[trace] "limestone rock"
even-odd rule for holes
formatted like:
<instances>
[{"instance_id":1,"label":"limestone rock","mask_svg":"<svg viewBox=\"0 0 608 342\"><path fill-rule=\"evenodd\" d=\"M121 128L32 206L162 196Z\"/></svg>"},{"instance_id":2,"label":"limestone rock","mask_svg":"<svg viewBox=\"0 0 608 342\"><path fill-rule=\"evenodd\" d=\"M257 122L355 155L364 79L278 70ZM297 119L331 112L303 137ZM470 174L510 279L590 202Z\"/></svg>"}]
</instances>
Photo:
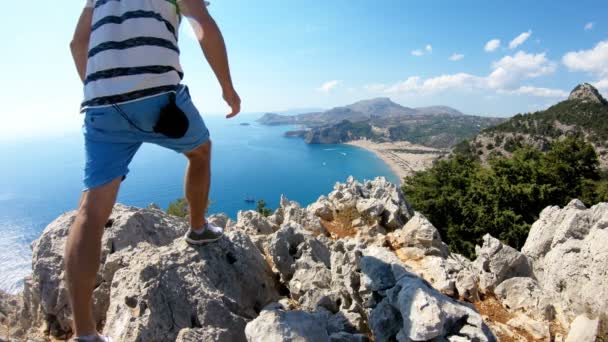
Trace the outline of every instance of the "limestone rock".
<instances>
[{"instance_id":1,"label":"limestone rock","mask_svg":"<svg viewBox=\"0 0 608 342\"><path fill-rule=\"evenodd\" d=\"M210 223L221 228L226 229L228 225L229 227L229 223L231 223L231 219L225 214L221 213L219 214L214 214L208 217L207 220Z\"/></svg>"},{"instance_id":2,"label":"limestone rock","mask_svg":"<svg viewBox=\"0 0 608 342\"><path fill-rule=\"evenodd\" d=\"M506 280L496 287L495 293L502 305L511 311L521 311L536 319L552 321L555 317L555 311L550 298L545 295L542 290L534 279L527 277L515 277Z\"/></svg>"},{"instance_id":3,"label":"limestone rock","mask_svg":"<svg viewBox=\"0 0 608 342\"><path fill-rule=\"evenodd\" d=\"M67 290L64 282L63 261L64 248L69 229L75 217L76 212L70 212L61 216L46 227L40 238L33 243L32 269L32 277L25 280L23 296L25 305L21 314L25 329L43 327L52 335L58 337L66 336L71 330L71 311L68 303ZM188 228L187 223L180 218L174 217L156 209L140 209L117 204L114 208L111 216L106 226L102 242L101 265L105 263L109 256L135 246L142 242L158 246L169 244L175 239L182 236ZM97 281L97 289L94 295L94 301L100 303L108 302L109 296L107 282L112 280L107 278L111 273L106 273L106 279L102 277L102 266ZM104 319L105 313L98 310L96 319L99 323Z\"/></svg>"},{"instance_id":4,"label":"limestone rock","mask_svg":"<svg viewBox=\"0 0 608 342\"><path fill-rule=\"evenodd\" d=\"M337 212L344 212L353 211L368 219L377 219L382 226L389 230L393 230L402 227L413 215L413 211L411 207L404 197L399 187L389 182L384 177L379 177L371 181L366 181L363 185L350 176L345 183L336 183L333 190L328 196L329 201L332 203Z\"/></svg>"},{"instance_id":5,"label":"limestone rock","mask_svg":"<svg viewBox=\"0 0 608 342\"><path fill-rule=\"evenodd\" d=\"M298 224L315 235L323 234L321 235L327 235L327 231L322 224L319 216L305 208L302 208L298 202L288 200L285 196L282 195L280 201L280 206L274 214L273 221L282 222L279 224Z\"/></svg>"},{"instance_id":6,"label":"limestone rock","mask_svg":"<svg viewBox=\"0 0 608 342\"><path fill-rule=\"evenodd\" d=\"M538 340L545 340L549 339L550 335L550 331L549 324L545 322L541 322L534 320L527 316L519 312L514 318L510 319L507 323L509 326L521 329L527 332L534 338Z\"/></svg>"},{"instance_id":7,"label":"limestone rock","mask_svg":"<svg viewBox=\"0 0 608 342\"><path fill-rule=\"evenodd\" d=\"M480 341L496 341L494 336L475 310L444 295L436 290L428 283L409 271L406 266L387 250L383 252L376 248L364 251L360 262L362 275L361 287L360 291L363 297L367 291L373 295L367 301L369 316L370 327L377 341L388 341L393 339L414 340L448 339L452 337L461 336L472 340L476 339Z\"/></svg>"},{"instance_id":8,"label":"limestone rock","mask_svg":"<svg viewBox=\"0 0 608 342\"><path fill-rule=\"evenodd\" d=\"M317 201L311 204L307 207L307 211L312 214L317 216L324 220L328 221L332 221L334 217L333 210L333 206L326 196L321 196Z\"/></svg>"},{"instance_id":9,"label":"limestone rock","mask_svg":"<svg viewBox=\"0 0 608 342\"><path fill-rule=\"evenodd\" d=\"M329 342L330 338L327 332L327 324L328 314L324 313L317 313L315 314L297 310L292 311L274 310L269 311L264 311L254 320L247 324L245 331L248 342L281 342L285 341L294 342L308 342L312 341L319 342Z\"/></svg>"},{"instance_id":10,"label":"limestone rock","mask_svg":"<svg viewBox=\"0 0 608 342\"><path fill-rule=\"evenodd\" d=\"M270 268L248 236L239 232L231 232L217 242L199 247L193 247L180 239L165 247L146 246L140 249L129 265L117 271L112 282L112 294L104 332L119 341L173 341L181 334L181 340L193 339L199 336L219 337L226 341L245 341L244 329L248 321L254 319L266 304L279 298ZM196 328L192 331L181 332L189 328Z\"/></svg>"},{"instance_id":11,"label":"limestone rock","mask_svg":"<svg viewBox=\"0 0 608 342\"><path fill-rule=\"evenodd\" d=\"M530 276L532 272L530 263L527 257L523 254L511 247L502 243L488 234L483 237L483 243L482 247L476 246L477 259L473 262L478 271L480 280L479 287L482 292L493 292L495 287L505 280L514 277L523 277Z\"/></svg>"},{"instance_id":12,"label":"limestone rock","mask_svg":"<svg viewBox=\"0 0 608 342\"><path fill-rule=\"evenodd\" d=\"M407 222L403 228L394 231L388 234L389 241L396 252L402 259L420 259L428 255L434 255L446 258L449 252L447 246L442 241L438 230L421 214L416 212L412 218Z\"/></svg>"},{"instance_id":13,"label":"limestone rock","mask_svg":"<svg viewBox=\"0 0 608 342\"><path fill-rule=\"evenodd\" d=\"M528 238L521 251L532 260L534 275L543 293L551 299L556 310L556 314L562 325L567 327L577 316L584 314L596 317L608 314L608 293L606 289L608 269L608 213L608 203L600 203L588 209L578 200L573 200L565 208L549 207L541 212L539 220L532 225Z\"/></svg>"},{"instance_id":14,"label":"limestone rock","mask_svg":"<svg viewBox=\"0 0 608 342\"><path fill-rule=\"evenodd\" d=\"M585 315L581 315L576 317L570 326L570 330L567 337L565 341L568 342L595 342L598 336L599 324L599 319L588 319Z\"/></svg>"},{"instance_id":15,"label":"limestone rock","mask_svg":"<svg viewBox=\"0 0 608 342\"><path fill-rule=\"evenodd\" d=\"M272 223L265 217L256 211L249 210L247 211L239 211L237 214L237 220L236 225L232 228L235 230L242 231L252 235L265 235L272 234L274 231Z\"/></svg>"}]
</instances>

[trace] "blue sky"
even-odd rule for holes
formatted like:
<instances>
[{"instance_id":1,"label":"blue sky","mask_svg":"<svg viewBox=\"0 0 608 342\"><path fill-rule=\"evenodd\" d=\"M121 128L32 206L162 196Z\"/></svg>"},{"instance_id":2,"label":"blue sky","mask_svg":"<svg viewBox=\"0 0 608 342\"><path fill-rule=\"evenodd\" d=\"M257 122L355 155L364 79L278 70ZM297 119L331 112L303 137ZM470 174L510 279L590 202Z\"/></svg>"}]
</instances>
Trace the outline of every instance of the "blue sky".
<instances>
[{"instance_id":1,"label":"blue sky","mask_svg":"<svg viewBox=\"0 0 608 342\"><path fill-rule=\"evenodd\" d=\"M585 81L598 85L604 94L608 94L608 1L401 1L395 0L361 1L357 0L259 1L211 0L210 11L222 29L227 43L235 84L241 95L245 112L261 112L316 107L329 108L368 98L386 96L405 106L449 105L469 114L506 116L544 108L563 99L576 84ZM77 113L82 91L67 47L84 0L63 0L59 2L10 1L3 4L5 16L0 24L5 34L0 60L4 66L0 136L10 139L78 131L82 117ZM186 22L181 27L182 64L186 73L185 80L201 112L212 116L226 111L218 86Z\"/></svg>"}]
</instances>

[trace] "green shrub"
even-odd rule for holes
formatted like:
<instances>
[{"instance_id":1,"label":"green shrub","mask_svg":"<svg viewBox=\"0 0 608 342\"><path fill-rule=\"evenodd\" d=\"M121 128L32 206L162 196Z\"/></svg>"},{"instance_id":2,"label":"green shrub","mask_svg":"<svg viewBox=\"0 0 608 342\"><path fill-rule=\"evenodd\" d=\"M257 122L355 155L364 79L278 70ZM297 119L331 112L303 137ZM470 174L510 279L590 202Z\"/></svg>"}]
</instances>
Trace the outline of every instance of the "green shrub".
<instances>
[{"instance_id":1,"label":"green shrub","mask_svg":"<svg viewBox=\"0 0 608 342\"><path fill-rule=\"evenodd\" d=\"M406 196L416 210L422 213L436 226L451 250L469 257L474 257L474 246L481 243L481 238L487 233L518 249L523 246L530 227L544 208L550 205L565 205L574 198L579 198L588 206L608 199L608 176L599 174L597 156L592 146L585 142L579 137L570 137L551 144L547 153L529 146L523 146L515 150L511 158L496 156L488 160L489 166L483 166L479 161L456 154L445 160L439 161L430 168L405 179L403 189Z\"/></svg>"},{"instance_id":2,"label":"green shrub","mask_svg":"<svg viewBox=\"0 0 608 342\"><path fill-rule=\"evenodd\" d=\"M188 203L186 199L184 198L180 198L170 203L165 213L175 216L184 218L188 217L189 213Z\"/></svg>"},{"instance_id":3,"label":"green shrub","mask_svg":"<svg viewBox=\"0 0 608 342\"><path fill-rule=\"evenodd\" d=\"M266 217L270 216L272 214L272 210L271 209L266 207L266 202L263 200L258 200L257 203L256 207L256 211Z\"/></svg>"}]
</instances>

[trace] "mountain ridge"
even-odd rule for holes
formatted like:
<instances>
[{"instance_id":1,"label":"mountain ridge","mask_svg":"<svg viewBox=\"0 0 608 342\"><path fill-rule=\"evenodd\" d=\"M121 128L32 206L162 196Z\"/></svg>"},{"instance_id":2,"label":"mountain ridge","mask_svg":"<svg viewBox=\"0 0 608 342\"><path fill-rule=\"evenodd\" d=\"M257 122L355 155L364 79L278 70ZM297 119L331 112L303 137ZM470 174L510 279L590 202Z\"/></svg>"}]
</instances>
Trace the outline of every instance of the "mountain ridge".
<instances>
[{"instance_id":1,"label":"mountain ridge","mask_svg":"<svg viewBox=\"0 0 608 342\"><path fill-rule=\"evenodd\" d=\"M588 83L583 83L576 86L570 94L569 98L550 107L545 110L532 113L518 114L500 124L483 130L469 141L465 141L454 148L456 152L474 155L485 161L492 156L510 155L515 149L524 145L532 145L545 151L553 140L572 135L579 135L594 146L599 158L601 167L608 168L608 103L597 90L597 89Z\"/></svg>"},{"instance_id":2,"label":"mountain ridge","mask_svg":"<svg viewBox=\"0 0 608 342\"><path fill-rule=\"evenodd\" d=\"M448 106L433 106L414 108L406 107L396 103L386 97L380 97L356 102L345 106L335 107L323 112L308 113L292 116L286 116L273 113L267 113L256 121L262 124L267 125L301 125L303 129L286 132L286 136L304 138L306 143L313 144L331 144L342 143L362 139L380 142L407 141L425 146L436 148L448 148L492 125L501 122L504 118L489 118L468 115Z\"/></svg>"},{"instance_id":3,"label":"mountain ridge","mask_svg":"<svg viewBox=\"0 0 608 342\"><path fill-rule=\"evenodd\" d=\"M348 105L334 107L324 111L304 113L293 115L286 115L274 113L266 113L256 121L262 124L269 125L278 125L299 124L313 126L317 126L337 123L347 118L351 122L361 121L374 118L394 118L402 116L423 115L442 115L461 116L465 114L449 106L431 106L414 108L403 106L394 102L389 97L379 97L358 101Z\"/></svg>"}]
</instances>

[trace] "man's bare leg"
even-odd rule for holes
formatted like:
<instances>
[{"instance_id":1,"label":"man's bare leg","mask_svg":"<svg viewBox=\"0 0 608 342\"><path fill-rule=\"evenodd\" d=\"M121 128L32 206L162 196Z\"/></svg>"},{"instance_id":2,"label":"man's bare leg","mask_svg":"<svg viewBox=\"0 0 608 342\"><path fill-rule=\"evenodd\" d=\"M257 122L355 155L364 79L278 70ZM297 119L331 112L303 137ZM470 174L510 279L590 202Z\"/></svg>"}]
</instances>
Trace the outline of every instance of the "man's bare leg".
<instances>
[{"instance_id":1,"label":"man's bare leg","mask_svg":"<svg viewBox=\"0 0 608 342\"><path fill-rule=\"evenodd\" d=\"M190 215L190 224L193 229L197 229L203 227L206 222L205 216L208 204L208 199L210 187L210 181L211 171L210 167L211 159L211 140L193 150L185 154L189 161L186 172L185 181L185 195L188 202Z\"/></svg>"},{"instance_id":2,"label":"man's bare leg","mask_svg":"<svg viewBox=\"0 0 608 342\"><path fill-rule=\"evenodd\" d=\"M74 332L76 336L84 336L97 334L96 326L93 313L92 295L95 287L96 277L100 262L101 241L105 225L110 215L115 202L120 184L122 178L118 178L110 183L83 193L76 218L70 230L65 249L64 262L67 279L67 283L74 321Z\"/></svg>"}]
</instances>

